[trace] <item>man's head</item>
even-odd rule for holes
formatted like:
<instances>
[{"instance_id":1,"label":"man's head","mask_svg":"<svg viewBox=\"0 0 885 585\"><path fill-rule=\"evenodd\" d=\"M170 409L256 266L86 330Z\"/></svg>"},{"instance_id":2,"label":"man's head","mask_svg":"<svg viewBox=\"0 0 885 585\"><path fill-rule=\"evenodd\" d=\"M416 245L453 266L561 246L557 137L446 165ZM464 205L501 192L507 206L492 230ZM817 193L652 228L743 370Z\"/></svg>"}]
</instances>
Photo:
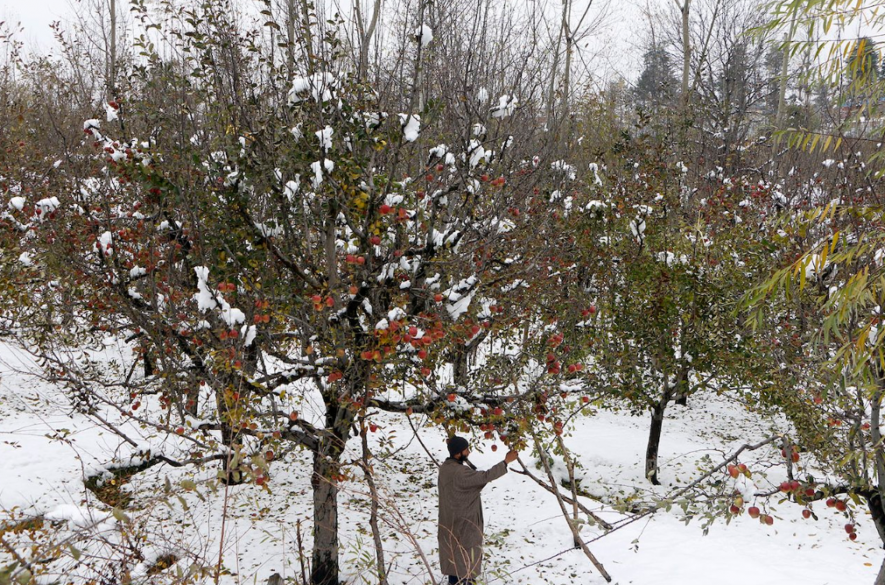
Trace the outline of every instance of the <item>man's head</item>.
<instances>
[{"instance_id":1,"label":"man's head","mask_svg":"<svg viewBox=\"0 0 885 585\"><path fill-rule=\"evenodd\" d=\"M449 439L447 444L449 455L455 459L465 459L469 453L469 446L468 442L465 438L458 436L454 436Z\"/></svg>"}]
</instances>

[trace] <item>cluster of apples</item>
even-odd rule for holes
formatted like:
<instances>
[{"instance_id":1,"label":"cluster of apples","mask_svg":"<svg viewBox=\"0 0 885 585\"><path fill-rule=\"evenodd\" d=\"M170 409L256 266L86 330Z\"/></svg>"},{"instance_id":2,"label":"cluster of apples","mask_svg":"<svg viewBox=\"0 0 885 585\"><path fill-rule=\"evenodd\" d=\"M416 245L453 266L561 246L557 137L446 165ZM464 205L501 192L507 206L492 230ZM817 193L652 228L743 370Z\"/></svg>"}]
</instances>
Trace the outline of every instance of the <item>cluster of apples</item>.
<instances>
[{"instance_id":1,"label":"cluster of apples","mask_svg":"<svg viewBox=\"0 0 885 585\"><path fill-rule=\"evenodd\" d=\"M760 510L757 506L751 506L746 510L749 516L754 519L759 519L761 523L768 525L773 525L774 519L770 514L762 514ZM738 515L742 513L744 501L742 496L738 495L733 502L728 511L733 515Z\"/></svg>"}]
</instances>

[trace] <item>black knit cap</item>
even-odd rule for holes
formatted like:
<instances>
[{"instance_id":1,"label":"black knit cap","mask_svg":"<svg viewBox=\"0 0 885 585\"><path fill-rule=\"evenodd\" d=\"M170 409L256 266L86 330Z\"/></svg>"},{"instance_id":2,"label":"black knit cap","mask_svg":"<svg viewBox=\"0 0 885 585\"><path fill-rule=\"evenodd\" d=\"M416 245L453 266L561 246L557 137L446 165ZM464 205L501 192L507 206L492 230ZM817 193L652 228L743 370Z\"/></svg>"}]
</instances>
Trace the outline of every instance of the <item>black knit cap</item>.
<instances>
[{"instance_id":1,"label":"black knit cap","mask_svg":"<svg viewBox=\"0 0 885 585\"><path fill-rule=\"evenodd\" d=\"M455 458L454 457L462 452L469 447L468 441L464 438L459 436L452 436L448 441L448 451L451 457Z\"/></svg>"}]
</instances>

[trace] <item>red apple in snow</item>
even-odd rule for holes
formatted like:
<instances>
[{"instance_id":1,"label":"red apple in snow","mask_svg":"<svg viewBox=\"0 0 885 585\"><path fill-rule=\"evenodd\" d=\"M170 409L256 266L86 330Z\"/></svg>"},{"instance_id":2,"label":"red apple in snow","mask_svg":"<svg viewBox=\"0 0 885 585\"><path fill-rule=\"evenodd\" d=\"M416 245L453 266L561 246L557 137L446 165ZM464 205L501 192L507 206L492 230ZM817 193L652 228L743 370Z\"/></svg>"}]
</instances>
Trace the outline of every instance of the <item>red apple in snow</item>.
<instances>
[{"instance_id":1,"label":"red apple in snow","mask_svg":"<svg viewBox=\"0 0 885 585\"><path fill-rule=\"evenodd\" d=\"M740 514L740 510L741 511L739 507L735 505L731 505L729 509L729 511L732 515L736 515Z\"/></svg>"},{"instance_id":2,"label":"red apple in snow","mask_svg":"<svg viewBox=\"0 0 885 585\"><path fill-rule=\"evenodd\" d=\"M370 239L370 243L373 245L380 245L381 243L381 238L378 236L371 236Z\"/></svg>"},{"instance_id":3,"label":"red apple in snow","mask_svg":"<svg viewBox=\"0 0 885 585\"><path fill-rule=\"evenodd\" d=\"M773 525L774 521L773 517L769 515L765 515L760 519L767 525Z\"/></svg>"},{"instance_id":4,"label":"red apple in snow","mask_svg":"<svg viewBox=\"0 0 885 585\"><path fill-rule=\"evenodd\" d=\"M844 526L846 533L850 534L854 532L855 532L855 526L851 523L849 523Z\"/></svg>"},{"instance_id":5,"label":"red apple in snow","mask_svg":"<svg viewBox=\"0 0 885 585\"><path fill-rule=\"evenodd\" d=\"M737 478L739 474L739 472L738 468L734 465L729 464L727 467L728 474L733 478Z\"/></svg>"},{"instance_id":6,"label":"red apple in snow","mask_svg":"<svg viewBox=\"0 0 885 585\"><path fill-rule=\"evenodd\" d=\"M443 296L440 294L435 294L434 297L435 302L439 303L440 302L443 300Z\"/></svg>"},{"instance_id":7,"label":"red apple in snow","mask_svg":"<svg viewBox=\"0 0 885 585\"><path fill-rule=\"evenodd\" d=\"M748 508L748 515L752 518L757 518L760 516L760 512L759 508L755 506L752 506Z\"/></svg>"},{"instance_id":8,"label":"red apple in snow","mask_svg":"<svg viewBox=\"0 0 885 585\"><path fill-rule=\"evenodd\" d=\"M491 447L492 452L497 451L497 445L495 444L494 443Z\"/></svg>"},{"instance_id":9,"label":"red apple in snow","mask_svg":"<svg viewBox=\"0 0 885 585\"><path fill-rule=\"evenodd\" d=\"M857 533L853 532L852 533L848 535L849 540L854 541L857 539Z\"/></svg>"},{"instance_id":10,"label":"red apple in snow","mask_svg":"<svg viewBox=\"0 0 885 585\"><path fill-rule=\"evenodd\" d=\"M826 506L829 507L833 507L836 505L836 501L834 498L830 498L826 500Z\"/></svg>"},{"instance_id":11,"label":"red apple in snow","mask_svg":"<svg viewBox=\"0 0 885 585\"><path fill-rule=\"evenodd\" d=\"M847 506L845 502L841 500L836 500L835 507L838 511L845 511L847 510Z\"/></svg>"},{"instance_id":12,"label":"red apple in snow","mask_svg":"<svg viewBox=\"0 0 885 585\"><path fill-rule=\"evenodd\" d=\"M804 509L802 512L802 514L803 518L807 519L811 517L811 511L808 509Z\"/></svg>"},{"instance_id":13,"label":"red apple in snow","mask_svg":"<svg viewBox=\"0 0 885 585\"><path fill-rule=\"evenodd\" d=\"M447 398L449 402L454 402L456 398L455 394L453 393L449 393L451 394L448 394Z\"/></svg>"}]
</instances>

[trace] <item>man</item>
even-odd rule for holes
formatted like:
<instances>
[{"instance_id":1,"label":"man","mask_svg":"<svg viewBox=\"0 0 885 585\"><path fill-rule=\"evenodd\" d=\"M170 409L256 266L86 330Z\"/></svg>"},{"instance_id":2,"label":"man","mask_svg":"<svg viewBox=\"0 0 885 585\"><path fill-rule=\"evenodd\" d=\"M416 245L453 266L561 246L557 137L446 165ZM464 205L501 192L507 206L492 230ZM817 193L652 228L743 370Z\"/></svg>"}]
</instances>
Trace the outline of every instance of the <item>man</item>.
<instances>
[{"instance_id":1,"label":"man","mask_svg":"<svg viewBox=\"0 0 885 585\"><path fill-rule=\"evenodd\" d=\"M453 436L448 442L449 458L440 466L438 482L439 496L439 514L438 535L441 567L444 575L448 575L450 585L472 585L481 570L483 554L483 517L480 493L486 484L504 475L507 471L507 465L517 459L517 452L509 450L504 460L486 471L477 471L467 458L470 453L469 444L463 437Z\"/></svg>"}]
</instances>

